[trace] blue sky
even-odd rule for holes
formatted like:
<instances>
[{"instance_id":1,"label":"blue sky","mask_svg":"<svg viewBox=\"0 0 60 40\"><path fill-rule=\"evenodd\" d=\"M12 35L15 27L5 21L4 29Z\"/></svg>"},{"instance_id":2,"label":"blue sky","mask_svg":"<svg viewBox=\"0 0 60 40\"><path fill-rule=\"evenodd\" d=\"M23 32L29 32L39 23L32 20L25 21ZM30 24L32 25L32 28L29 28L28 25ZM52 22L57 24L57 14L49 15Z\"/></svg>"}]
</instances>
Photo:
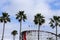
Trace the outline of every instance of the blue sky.
<instances>
[{"instance_id":1,"label":"blue sky","mask_svg":"<svg viewBox=\"0 0 60 40\"><path fill-rule=\"evenodd\" d=\"M60 10L60 0L56 0L52 2L49 2L49 6L50 5L52 10Z\"/></svg>"},{"instance_id":2,"label":"blue sky","mask_svg":"<svg viewBox=\"0 0 60 40\"><path fill-rule=\"evenodd\" d=\"M59 15L60 17L59 13L60 15L60 0L0 0L0 17L2 14L2 12L6 12L9 13L11 19L11 23L7 23L6 26L5 35L4 39L7 40L12 40L12 36L11 33L13 30L17 30L19 33L19 23L15 18L16 15L14 15L18 13L18 11L23 10L24 10L26 15L27 15L27 19L25 23L22 23L25 25L22 26L22 30L33 30L33 29L37 30L37 26L35 25L33 21L34 17L34 15L37 15L35 14L40 13L46 17L45 20L46 18L46 23L42 25L44 26L41 27L41 30L46 30L46 31L55 32L55 28L54 30L50 28L49 24L48 26L49 18L50 18L54 15ZM3 25L4 24L0 23L0 27L1 25L0 30L0 40L1 38L1 37ZM16 40L18 40L18 34L16 37ZM30 26L30 27L27 26L31 25ZM34 26L34 27L33 28L33 26ZM44 28L43 29L43 27L44 27ZM48 28L49 28L49 29L48 30ZM59 30L59 29L58 28L58 30ZM54 31L52 31L52 30L53 30ZM59 31L59 33L60 33L60 32Z\"/></svg>"}]
</instances>

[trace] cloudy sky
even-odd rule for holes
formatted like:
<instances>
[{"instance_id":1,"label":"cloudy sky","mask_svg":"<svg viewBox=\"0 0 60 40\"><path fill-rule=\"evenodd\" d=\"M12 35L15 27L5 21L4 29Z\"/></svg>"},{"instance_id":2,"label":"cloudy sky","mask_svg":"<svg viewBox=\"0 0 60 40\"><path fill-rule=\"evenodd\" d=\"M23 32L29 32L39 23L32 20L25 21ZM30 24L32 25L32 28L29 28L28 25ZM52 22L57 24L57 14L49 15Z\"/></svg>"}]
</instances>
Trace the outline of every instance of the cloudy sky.
<instances>
[{"instance_id":1,"label":"cloudy sky","mask_svg":"<svg viewBox=\"0 0 60 40\"><path fill-rule=\"evenodd\" d=\"M34 19L34 15L36 15L37 13L40 13L45 16L46 22L45 24L43 24L43 26L41 27L41 30L46 30L46 31L55 32L55 30L50 28L50 26L48 25L48 22L49 22L49 18L51 18L53 15L59 15L60 14L60 0L0 0L0 17L2 15L2 12L7 12L10 15L10 18L11 18L11 22L6 24L6 27L5 27L5 37L4 37L4 40L12 40L12 36L11 33L13 30L17 30L19 32L19 22L15 19L16 14L21 10L24 10L26 15L27 15L27 19L26 22L23 22L24 25L22 26L22 32L23 30L33 30L34 29L34 30L37 30L37 26L34 24L33 19ZM0 40L2 35L2 28L3 28L3 23L0 23ZM18 40L18 35L16 36L16 40ZM29 27L30 24L30 27ZM59 27L58 27L59 28ZM59 30L59 29L58 29ZM53 30L53 31L52 30ZM60 33L60 32L59 33Z\"/></svg>"}]
</instances>

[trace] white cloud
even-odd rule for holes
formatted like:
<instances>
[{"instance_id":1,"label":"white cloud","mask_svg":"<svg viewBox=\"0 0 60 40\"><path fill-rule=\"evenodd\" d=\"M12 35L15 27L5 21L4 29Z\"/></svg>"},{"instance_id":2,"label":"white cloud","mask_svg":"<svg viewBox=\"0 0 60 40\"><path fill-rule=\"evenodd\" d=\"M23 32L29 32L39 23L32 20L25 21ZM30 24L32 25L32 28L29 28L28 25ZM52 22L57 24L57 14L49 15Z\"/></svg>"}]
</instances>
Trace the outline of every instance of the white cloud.
<instances>
[{"instance_id":1,"label":"white cloud","mask_svg":"<svg viewBox=\"0 0 60 40\"><path fill-rule=\"evenodd\" d=\"M35 14L39 12L42 13L44 15L48 16L49 14L52 14L50 13L52 11L49 9L48 5L47 6L44 0L39 0L37 1L37 4L36 1L33 1L33 0L26 0L24 1L24 0L11 0L11 5L10 6L6 6L2 10L8 12L9 14L12 15L12 16L15 15L19 10L24 10L28 16L29 16L30 13L30 16L34 16ZM35 3L36 3L36 4ZM8 10L9 9L9 10ZM33 14L33 15L32 15Z\"/></svg>"}]
</instances>

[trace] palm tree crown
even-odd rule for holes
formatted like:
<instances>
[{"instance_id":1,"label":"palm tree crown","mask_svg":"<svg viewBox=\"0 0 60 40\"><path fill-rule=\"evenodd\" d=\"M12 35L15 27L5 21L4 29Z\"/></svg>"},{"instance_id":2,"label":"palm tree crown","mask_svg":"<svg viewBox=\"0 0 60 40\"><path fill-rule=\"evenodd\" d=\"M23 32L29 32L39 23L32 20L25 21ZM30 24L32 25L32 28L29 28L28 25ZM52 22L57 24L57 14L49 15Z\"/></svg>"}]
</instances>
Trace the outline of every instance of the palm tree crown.
<instances>
[{"instance_id":1,"label":"palm tree crown","mask_svg":"<svg viewBox=\"0 0 60 40\"><path fill-rule=\"evenodd\" d=\"M11 34L14 36L17 34L18 34L16 30L13 30Z\"/></svg>"},{"instance_id":2,"label":"palm tree crown","mask_svg":"<svg viewBox=\"0 0 60 40\"><path fill-rule=\"evenodd\" d=\"M7 22L7 21L10 22L10 19L8 13L4 13L3 11L1 18L0 16L0 22L8 23Z\"/></svg>"},{"instance_id":3,"label":"palm tree crown","mask_svg":"<svg viewBox=\"0 0 60 40\"><path fill-rule=\"evenodd\" d=\"M53 16L53 18L50 18L50 24L49 22L50 26L50 27L54 28L56 26L60 26L60 16Z\"/></svg>"},{"instance_id":4,"label":"palm tree crown","mask_svg":"<svg viewBox=\"0 0 60 40\"><path fill-rule=\"evenodd\" d=\"M22 19L25 23L25 19L27 19L26 16L26 14L24 14L24 11L19 11L19 13L15 15L18 16L15 18L19 20L19 23Z\"/></svg>"},{"instance_id":5,"label":"palm tree crown","mask_svg":"<svg viewBox=\"0 0 60 40\"><path fill-rule=\"evenodd\" d=\"M37 14L34 19L35 24L37 24L42 25L45 21L44 16L40 15L42 14Z\"/></svg>"}]
</instances>

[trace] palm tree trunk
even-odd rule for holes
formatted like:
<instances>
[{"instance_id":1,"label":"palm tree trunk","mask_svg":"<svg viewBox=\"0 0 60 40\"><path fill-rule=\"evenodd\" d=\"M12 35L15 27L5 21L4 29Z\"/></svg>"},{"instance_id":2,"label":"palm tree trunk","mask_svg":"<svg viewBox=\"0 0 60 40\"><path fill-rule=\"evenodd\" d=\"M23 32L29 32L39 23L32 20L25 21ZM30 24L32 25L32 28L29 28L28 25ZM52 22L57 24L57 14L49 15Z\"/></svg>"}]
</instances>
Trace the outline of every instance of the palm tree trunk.
<instances>
[{"instance_id":1,"label":"palm tree trunk","mask_svg":"<svg viewBox=\"0 0 60 40\"><path fill-rule=\"evenodd\" d=\"M19 40L21 40L21 31L22 21L20 21L20 29L19 36Z\"/></svg>"},{"instance_id":2,"label":"palm tree trunk","mask_svg":"<svg viewBox=\"0 0 60 40\"><path fill-rule=\"evenodd\" d=\"M3 23L3 28L2 39L0 40L3 40L4 36L5 27L5 23Z\"/></svg>"},{"instance_id":3,"label":"palm tree trunk","mask_svg":"<svg viewBox=\"0 0 60 40\"><path fill-rule=\"evenodd\" d=\"M13 36L13 40L15 40L15 36Z\"/></svg>"},{"instance_id":4,"label":"palm tree trunk","mask_svg":"<svg viewBox=\"0 0 60 40\"><path fill-rule=\"evenodd\" d=\"M40 32L39 33L40 29L40 26L39 24L38 31L38 40L41 38L39 37L40 35L39 36Z\"/></svg>"},{"instance_id":5,"label":"palm tree trunk","mask_svg":"<svg viewBox=\"0 0 60 40\"><path fill-rule=\"evenodd\" d=\"M56 27L56 40L57 40L57 25Z\"/></svg>"}]
</instances>

